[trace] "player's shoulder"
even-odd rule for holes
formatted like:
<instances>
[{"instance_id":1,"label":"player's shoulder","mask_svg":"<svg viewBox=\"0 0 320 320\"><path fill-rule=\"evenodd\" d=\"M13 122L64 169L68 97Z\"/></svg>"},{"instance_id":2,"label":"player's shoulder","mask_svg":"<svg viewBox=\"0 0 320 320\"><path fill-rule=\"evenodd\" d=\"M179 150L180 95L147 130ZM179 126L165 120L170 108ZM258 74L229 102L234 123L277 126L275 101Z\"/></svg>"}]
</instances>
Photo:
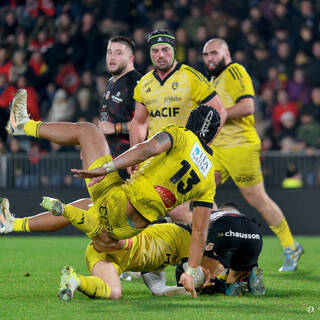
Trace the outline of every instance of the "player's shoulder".
<instances>
[{"instance_id":1,"label":"player's shoulder","mask_svg":"<svg viewBox=\"0 0 320 320\"><path fill-rule=\"evenodd\" d=\"M151 70L151 71L147 73L141 77L139 82L142 83L148 82L149 81L153 78L153 74L154 70Z\"/></svg>"},{"instance_id":2,"label":"player's shoulder","mask_svg":"<svg viewBox=\"0 0 320 320\"><path fill-rule=\"evenodd\" d=\"M207 78L200 72L190 66L183 64L182 63L179 70L191 79L199 80L201 81L208 82Z\"/></svg>"},{"instance_id":3,"label":"player's shoulder","mask_svg":"<svg viewBox=\"0 0 320 320\"><path fill-rule=\"evenodd\" d=\"M163 127L162 128L161 130L163 131L170 132L179 131L184 129L185 128L174 123L171 123Z\"/></svg>"},{"instance_id":4,"label":"player's shoulder","mask_svg":"<svg viewBox=\"0 0 320 320\"><path fill-rule=\"evenodd\" d=\"M166 132L171 137L172 143L173 145L182 139L184 139L181 137L185 137L186 138L188 134L185 132L189 131L189 130L182 126L180 126L174 123L170 123L172 124L167 125L162 128L162 131Z\"/></svg>"},{"instance_id":5,"label":"player's shoulder","mask_svg":"<svg viewBox=\"0 0 320 320\"><path fill-rule=\"evenodd\" d=\"M227 66L225 70L228 76L233 79L235 80L239 80L243 78L244 76L248 75L248 73L245 67L242 65L236 62L232 62Z\"/></svg>"},{"instance_id":6,"label":"player's shoulder","mask_svg":"<svg viewBox=\"0 0 320 320\"><path fill-rule=\"evenodd\" d=\"M138 71L134 69L135 70L129 71L126 75L126 76L128 80L128 82L135 82L135 83L140 80L142 76Z\"/></svg>"},{"instance_id":7,"label":"player's shoulder","mask_svg":"<svg viewBox=\"0 0 320 320\"><path fill-rule=\"evenodd\" d=\"M133 70L129 72L125 75L126 83L127 85L130 90L133 90L138 83L142 76L137 70Z\"/></svg>"}]
</instances>

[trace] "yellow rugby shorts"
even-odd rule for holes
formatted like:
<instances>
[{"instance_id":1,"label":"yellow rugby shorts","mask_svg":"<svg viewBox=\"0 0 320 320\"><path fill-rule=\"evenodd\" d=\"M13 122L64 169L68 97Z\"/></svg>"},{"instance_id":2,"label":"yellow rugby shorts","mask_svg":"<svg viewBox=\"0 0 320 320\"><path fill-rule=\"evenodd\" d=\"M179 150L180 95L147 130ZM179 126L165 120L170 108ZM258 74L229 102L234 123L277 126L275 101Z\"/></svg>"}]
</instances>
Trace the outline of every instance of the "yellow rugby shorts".
<instances>
[{"instance_id":1,"label":"yellow rugby shorts","mask_svg":"<svg viewBox=\"0 0 320 320\"><path fill-rule=\"evenodd\" d=\"M86 179L87 187L95 209L99 214L101 222L109 237L116 239L127 239L139 233L143 229L136 229L130 223L127 217L127 198L123 190L122 185L124 184L124 180L119 175L117 171L107 174L105 178L100 182L90 187L88 185L90 179ZM89 169L95 169L112 160L111 154L99 158L90 165Z\"/></svg>"},{"instance_id":2,"label":"yellow rugby shorts","mask_svg":"<svg viewBox=\"0 0 320 320\"><path fill-rule=\"evenodd\" d=\"M263 176L261 171L260 154L261 148L260 144L256 145L244 145L233 147L228 148L224 148L212 146L214 151L213 155L213 159L216 171L219 171L221 174L221 183L225 182L230 175L234 182L239 188L242 188L252 186L257 184L263 181Z\"/></svg>"}]
</instances>

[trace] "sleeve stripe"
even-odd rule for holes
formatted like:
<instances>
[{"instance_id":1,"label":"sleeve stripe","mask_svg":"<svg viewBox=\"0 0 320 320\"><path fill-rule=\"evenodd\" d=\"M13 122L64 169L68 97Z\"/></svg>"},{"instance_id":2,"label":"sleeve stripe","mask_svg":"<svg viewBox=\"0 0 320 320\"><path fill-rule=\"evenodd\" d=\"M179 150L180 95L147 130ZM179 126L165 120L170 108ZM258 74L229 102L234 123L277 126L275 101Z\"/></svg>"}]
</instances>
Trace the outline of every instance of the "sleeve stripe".
<instances>
[{"instance_id":1,"label":"sleeve stripe","mask_svg":"<svg viewBox=\"0 0 320 320\"><path fill-rule=\"evenodd\" d=\"M240 80L239 76L236 70L232 67L229 69L233 69L232 70L237 80Z\"/></svg>"},{"instance_id":2,"label":"sleeve stripe","mask_svg":"<svg viewBox=\"0 0 320 320\"><path fill-rule=\"evenodd\" d=\"M163 132L166 133L170 140L171 144L171 146L169 150L171 150L173 146L174 140L172 136L169 132L165 131Z\"/></svg>"},{"instance_id":3,"label":"sleeve stripe","mask_svg":"<svg viewBox=\"0 0 320 320\"><path fill-rule=\"evenodd\" d=\"M211 208L213 207L213 203L198 201L194 201L193 204L194 207L204 207Z\"/></svg>"},{"instance_id":4,"label":"sleeve stripe","mask_svg":"<svg viewBox=\"0 0 320 320\"><path fill-rule=\"evenodd\" d=\"M228 70L231 74L234 80L236 80L236 79L232 71L230 70L232 69L228 69Z\"/></svg>"},{"instance_id":5,"label":"sleeve stripe","mask_svg":"<svg viewBox=\"0 0 320 320\"><path fill-rule=\"evenodd\" d=\"M241 73L238 68L239 67L235 66L233 67L232 67L234 71L239 77L239 80L241 78L242 80L242 77Z\"/></svg>"},{"instance_id":6,"label":"sleeve stripe","mask_svg":"<svg viewBox=\"0 0 320 320\"><path fill-rule=\"evenodd\" d=\"M215 91L210 94L210 95L200 102L200 104L204 104L210 100L215 96L217 95L217 92Z\"/></svg>"},{"instance_id":7,"label":"sleeve stripe","mask_svg":"<svg viewBox=\"0 0 320 320\"><path fill-rule=\"evenodd\" d=\"M254 98L254 96L252 95L247 94L249 95L244 95L237 98L236 103L238 103L241 99L248 98Z\"/></svg>"}]
</instances>

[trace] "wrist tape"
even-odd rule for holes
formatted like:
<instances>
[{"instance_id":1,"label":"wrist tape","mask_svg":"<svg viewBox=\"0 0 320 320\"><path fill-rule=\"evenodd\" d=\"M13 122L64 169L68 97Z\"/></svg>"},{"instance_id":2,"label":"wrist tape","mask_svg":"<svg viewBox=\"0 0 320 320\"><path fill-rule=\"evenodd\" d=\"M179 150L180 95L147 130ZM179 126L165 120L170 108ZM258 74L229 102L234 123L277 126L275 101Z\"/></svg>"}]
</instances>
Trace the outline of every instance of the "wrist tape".
<instances>
[{"instance_id":1,"label":"wrist tape","mask_svg":"<svg viewBox=\"0 0 320 320\"><path fill-rule=\"evenodd\" d=\"M116 169L113 161L111 161L109 162L104 164L102 167L105 169L106 173L112 172L116 171Z\"/></svg>"}]
</instances>

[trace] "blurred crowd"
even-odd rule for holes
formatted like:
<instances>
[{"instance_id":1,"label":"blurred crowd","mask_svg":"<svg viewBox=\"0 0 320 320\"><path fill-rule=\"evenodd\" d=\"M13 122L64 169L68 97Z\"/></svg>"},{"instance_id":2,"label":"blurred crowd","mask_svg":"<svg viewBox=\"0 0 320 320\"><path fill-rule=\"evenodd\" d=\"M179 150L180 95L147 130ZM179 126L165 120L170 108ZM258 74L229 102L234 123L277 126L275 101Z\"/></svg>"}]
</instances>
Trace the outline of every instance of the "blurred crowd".
<instances>
[{"instance_id":1,"label":"blurred crowd","mask_svg":"<svg viewBox=\"0 0 320 320\"><path fill-rule=\"evenodd\" d=\"M202 47L209 38L220 37L228 42L234 60L244 65L253 79L256 92L255 120L264 150L280 150L285 153L295 151L311 154L320 147L320 1L308 0L178 0L169 2L152 0L78 0L1 0L0 5L0 133L2 141L0 151L16 152L12 148L31 153L35 150L40 154L47 151L60 152L66 149L25 139L8 139L4 127L9 114L9 103L18 88L26 88L28 93L28 109L33 119L51 121L97 121L99 104L108 78L105 68L105 55L108 38L119 34L133 37L137 47L135 60L137 70L144 75L151 67L144 36L153 29L166 28L175 33L177 45L177 59L205 73L202 61Z\"/></svg>"}]
</instances>

